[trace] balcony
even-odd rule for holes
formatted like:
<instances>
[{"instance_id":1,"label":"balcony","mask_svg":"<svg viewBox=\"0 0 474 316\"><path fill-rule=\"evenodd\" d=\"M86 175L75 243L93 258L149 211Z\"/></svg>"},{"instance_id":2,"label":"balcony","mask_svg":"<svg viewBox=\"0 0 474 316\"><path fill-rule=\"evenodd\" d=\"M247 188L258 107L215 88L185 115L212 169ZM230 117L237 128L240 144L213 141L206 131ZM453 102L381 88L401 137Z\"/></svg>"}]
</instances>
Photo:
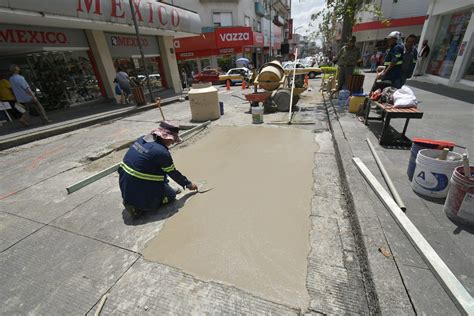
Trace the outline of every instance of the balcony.
<instances>
[{"instance_id":1,"label":"balcony","mask_svg":"<svg viewBox=\"0 0 474 316\"><path fill-rule=\"evenodd\" d=\"M266 15L265 9L262 3L258 2L255 2L255 11L256 15L257 15L261 17L265 16L265 13Z\"/></svg>"}]
</instances>

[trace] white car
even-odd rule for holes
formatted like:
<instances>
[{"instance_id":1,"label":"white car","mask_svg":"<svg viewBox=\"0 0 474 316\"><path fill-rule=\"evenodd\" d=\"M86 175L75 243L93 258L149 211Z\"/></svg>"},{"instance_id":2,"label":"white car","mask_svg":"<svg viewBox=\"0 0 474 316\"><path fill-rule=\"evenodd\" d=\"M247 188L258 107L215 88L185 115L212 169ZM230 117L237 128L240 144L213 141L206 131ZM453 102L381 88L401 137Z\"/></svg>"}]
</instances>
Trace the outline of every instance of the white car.
<instances>
[{"instance_id":1,"label":"white car","mask_svg":"<svg viewBox=\"0 0 474 316\"><path fill-rule=\"evenodd\" d=\"M245 67L241 67L239 68L233 68L229 70L228 71L225 75L220 75L219 77L219 81L224 81L225 83L228 79L229 80L231 85L235 85L237 83L241 83L243 78L244 78L248 81L250 81L252 77L252 71L249 69Z\"/></svg>"}]
</instances>

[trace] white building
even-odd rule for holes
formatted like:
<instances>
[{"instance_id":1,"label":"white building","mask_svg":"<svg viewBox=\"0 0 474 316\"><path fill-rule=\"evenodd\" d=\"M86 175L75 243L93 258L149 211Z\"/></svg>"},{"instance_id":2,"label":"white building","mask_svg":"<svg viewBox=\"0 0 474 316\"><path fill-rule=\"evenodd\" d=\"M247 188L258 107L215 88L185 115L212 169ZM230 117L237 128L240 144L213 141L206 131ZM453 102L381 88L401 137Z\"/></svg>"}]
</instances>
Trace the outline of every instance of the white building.
<instances>
[{"instance_id":1,"label":"white building","mask_svg":"<svg viewBox=\"0 0 474 316\"><path fill-rule=\"evenodd\" d=\"M147 67L148 73L159 73L161 78L157 84L159 88L165 87L173 89L177 92L182 91L173 44L173 37L177 35L189 35L199 33L201 29L201 21L198 15L194 12L168 4L147 1L135 2L135 9L140 31L142 35L141 41L146 59L144 66L141 60L132 20L131 9L127 1L103 0L23 0L21 1L0 1L0 69L4 74L11 64L19 64L24 75L39 93L40 99L47 109L110 98L114 98L115 94L113 81L118 67L137 77L143 74L144 67Z\"/></svg>"},{"instance_id":2,"label":"white building","mask_svg":"<svg viewBox=\"0 0 474 316\"><path fill-rule=\"evenodd\" d=\"M419 38L421 34L427 11L429 4L429 0L400 0L396 1L390 0L375 0L372 5L379 6L383 14L384 19L388 20L388 23L384 24L372 13L366 12L360 12L357 16L361 21L354 25L353 30L353 35L357 37L358 45L362 48L362 52L367 52L371 53L378 49L385 49L385 44L384 39L390 32L395 31L401 32L403 37L413 34Z\"/></svg>"},{"instance_id":3,"label":"white building","mask_svg":"<svg viewBox=\"0 0 474 316\"><path fill-rule=\"evenodd\" d=\"M469 90L474 90L474 20L473 14L474 8L474 2L471 0L452 0L448 1L438 0L432 0L427 12L427 19L424 25L420 41L427 40L430 47L431 51L426 62L417 64L416 72L425 74L421 77L416 80L421 80Z\"/></svg>"}]
</instances>

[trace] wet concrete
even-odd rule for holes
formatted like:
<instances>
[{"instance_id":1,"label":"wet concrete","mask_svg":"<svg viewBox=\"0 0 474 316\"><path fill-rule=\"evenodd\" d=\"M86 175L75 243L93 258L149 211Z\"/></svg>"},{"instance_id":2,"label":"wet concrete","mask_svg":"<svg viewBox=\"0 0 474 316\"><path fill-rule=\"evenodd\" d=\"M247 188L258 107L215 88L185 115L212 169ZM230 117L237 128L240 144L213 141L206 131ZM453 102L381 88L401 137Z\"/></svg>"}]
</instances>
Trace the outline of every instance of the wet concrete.
<instances>
[{"instance_id":1,"label":"wet concrete","mask_svg":"<svg viewBox=\"0 0 474 316\"><path fill-rule=\"evenodd\" d=\"M196 182L206 182L206 188L215 188L211 191L193 196L179 212L167 221L161 232L147 244L144 254L145 259L162 263L179 268L201 279L219 281L246 290L273 301L305 309L310 301L306 288L307 258L309 252L310 210L313 180L312 174L314 153L318 148L310 131L295 128L247 127L222 128L215 126L207 136L174 154L175 166Z\"/></svg>"}]
</instances>

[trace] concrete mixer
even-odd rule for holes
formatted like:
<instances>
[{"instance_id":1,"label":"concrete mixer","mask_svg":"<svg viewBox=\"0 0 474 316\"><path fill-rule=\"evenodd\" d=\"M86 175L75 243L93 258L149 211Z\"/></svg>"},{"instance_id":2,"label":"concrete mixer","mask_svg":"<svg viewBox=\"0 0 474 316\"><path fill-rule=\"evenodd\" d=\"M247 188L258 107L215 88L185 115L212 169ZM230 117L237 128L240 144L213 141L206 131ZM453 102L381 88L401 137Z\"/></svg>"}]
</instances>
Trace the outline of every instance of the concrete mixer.
<instances>
[{"instance_id":1,"label":"concrete mixer","mask_svg":"<svg viewBox=\"0 0 474 316\"><path fill-rule=\"evenodd\" d=\"M245 97L251 104L251 106L257 106L262 102L266 113L278 111L284 112L289 110L291 93L290 78L286 74L280 62L275 60L261 66L258 71L258 74L254 80L254 93L245 95ZM299 95L307 88L302 87L300 88L294 88L293 105L297 103L299 99ZM259 92L258 87L264 90Z\"/></svg>"}]
</instances>

